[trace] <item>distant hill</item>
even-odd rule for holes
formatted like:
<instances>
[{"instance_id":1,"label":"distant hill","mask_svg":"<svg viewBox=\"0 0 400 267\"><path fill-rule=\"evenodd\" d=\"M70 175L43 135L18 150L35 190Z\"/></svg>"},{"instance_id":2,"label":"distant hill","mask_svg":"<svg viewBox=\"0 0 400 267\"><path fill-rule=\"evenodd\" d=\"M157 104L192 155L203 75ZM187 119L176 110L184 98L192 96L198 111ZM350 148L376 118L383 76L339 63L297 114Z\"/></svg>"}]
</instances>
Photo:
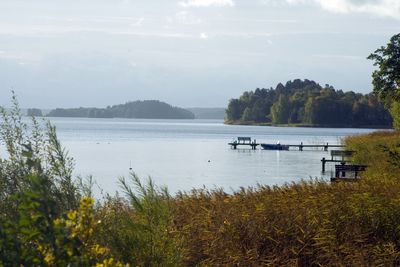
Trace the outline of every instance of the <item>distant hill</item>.
<instances>
[{"instance_id":1,"label":"distant hill","mask_svg":"<svg viewBox=\"0 0 400 267\"><path fill-rule=\"evenodd\" d=\"M50 111L47 115L49 117L77 117L100 118L132 118L155 119L194 119L195 117L193 113L185 109L174 107L164 102L156 100L147 100L143 101L135 101L117 105L109 106L106 108L74 108L64 109L58 108Z\"/></svg>"},{"instance_id":2,"label":"distant hill","mask_svg":"<svg viewBox=\"0 0 400 267\"><path fill-rule=\"evenodd\" d=\"M223 120L225 116L225 112L226 112L225 108L185 108L190 111L194 114L196 119L219 119Z\"/></svg>"}]
</instances>

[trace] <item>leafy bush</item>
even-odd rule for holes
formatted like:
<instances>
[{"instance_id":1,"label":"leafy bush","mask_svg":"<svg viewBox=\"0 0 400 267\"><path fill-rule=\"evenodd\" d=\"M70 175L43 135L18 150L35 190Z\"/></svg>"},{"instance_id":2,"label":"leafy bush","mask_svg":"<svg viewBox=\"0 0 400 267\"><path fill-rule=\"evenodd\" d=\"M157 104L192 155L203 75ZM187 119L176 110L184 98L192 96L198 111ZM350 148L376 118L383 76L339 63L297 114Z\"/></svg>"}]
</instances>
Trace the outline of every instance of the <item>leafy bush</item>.
<instances>
[{"instance_id":1,"label":"leafy bush","mask_svg":"<svg viewBox=\"0 0 400 267\"><path fill-rule=\"evenodd\" d=\"M31 147L27 146L24 152L25 164L29 171L24 178L25 187L11 197L16 207L16 216L2 217L0 221L0 266L11 266L124 266L119 262L115 261L112 257L108 257L109 250L95 243L93 238L98 224L95 220L93 206L93 199L86 197L82 198L78 209L69 211L60 215L57 200L51 196L54 189L54 183L43 171L40 160L33 158L33 153Z\"/></svg>"},{"instance_id":2,"label":"leafy bush","mask_svg":"<svg viewBox=\"0 0 400 267\"><path fill-rule=\"evenodd\" d=\"M0 216L16 216L16 203L12 196L28 189L31 185L28 179L32 167L24 161L27 157L30 161L39 161L42 163L41 170L48 178L51 185L49 196L54 202L57 208L57 213L76 208L79 206L79 200L81 195L78 188L74 183L72 178L73 166L73 160L62 147L57 138L55 127L48 123L39 123L33 116L29 125L23 121L20 109L15 94L13 94L12 101L14 106L9 112L0 106L0 142L4 145L5 151L3 158L0 158Z\"/></svg>"}]
</instances>

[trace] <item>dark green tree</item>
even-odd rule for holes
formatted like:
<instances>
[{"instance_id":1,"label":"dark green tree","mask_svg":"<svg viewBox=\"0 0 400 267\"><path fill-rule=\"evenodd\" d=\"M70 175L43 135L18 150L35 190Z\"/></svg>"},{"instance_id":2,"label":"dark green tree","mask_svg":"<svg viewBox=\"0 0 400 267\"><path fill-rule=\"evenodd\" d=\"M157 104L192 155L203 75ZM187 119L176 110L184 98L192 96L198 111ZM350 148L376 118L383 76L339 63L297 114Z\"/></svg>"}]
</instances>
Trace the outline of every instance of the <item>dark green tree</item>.
<instances>
[{"instance_id":1,"label":"dark green tree","mask_svg":"<svg viewBox=\"0 0 400 267\"><path fill-rule=\"evenodd\" d=\"M384 46L378 49L367 58L374 61L374 66L378 66L379 68L373 72L372 76L373 80L373 90L381 99L385 101L389 101L393 99L396 101L400 101L400 33L393 36L390 40L386 47Z\"/></svg>"},{"instance_id":2,"label":"dark green tree","mask_svg":"<svg viewBox=\"0 0 400 267\"><path fill-rule=\"evenodd\" d=\"M247 107L244 111L242 116L242 120L245 121L254 121L254 118L251 108Z\"/></svg>"},{"instance_id":3,"label":"dark green tree","mask_svg":"<svg viewBox=\"0 0 400 267\"><path fill-rule=\"evenodd\" d=\"M277 102L275 102L271 108L272 122L276 124L287 124L289 119L290 111L290 104L288 98L284 95L280 95L280 96Z\"/></svg>"},{"instance_id":4,"label":"dark green tree","mask_svg":"<svg viewBox=\"0 0 400 267\"><path fill-rule=\"evenodd\" d=\"M395 129L400 130L400 33L393 36L388 44L378 49L367 58L374 61L374 66L378 66L378 69L373 72L372 76L373 90L380 98L390 109L391 114L393 118L393 125Z\"/></svg>"},{"instance_id":5,"label":"dark green tree","mask_svg":"<svg viewBox=\"0 0 400 267\"><path fill-rule=\"evenodd\" d=\"M228 107L226 111L227 117L227 119L233 121L241 119L243 110L241 103L242 102L238 99L231 99L228 105Z\"/></svg>"}]
</instances>

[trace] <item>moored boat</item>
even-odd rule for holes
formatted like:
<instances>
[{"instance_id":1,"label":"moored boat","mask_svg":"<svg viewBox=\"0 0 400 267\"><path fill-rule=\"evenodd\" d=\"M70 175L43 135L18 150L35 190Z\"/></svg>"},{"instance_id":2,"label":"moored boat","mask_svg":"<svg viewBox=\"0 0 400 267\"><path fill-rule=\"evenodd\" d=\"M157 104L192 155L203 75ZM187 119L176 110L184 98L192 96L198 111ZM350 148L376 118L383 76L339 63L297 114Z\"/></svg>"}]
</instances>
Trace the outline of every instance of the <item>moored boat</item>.
<instances>
[{"instance_id":1,"label":"moored boat","mask_svg":"<svg viewBox=\"0 0 400 267\"><path fill-rule=\"evenodd\" d=\"M261 144L261 147L266 150L289 150L289 146L288 145L274 144Z\"/></svg>"}]
</instances>

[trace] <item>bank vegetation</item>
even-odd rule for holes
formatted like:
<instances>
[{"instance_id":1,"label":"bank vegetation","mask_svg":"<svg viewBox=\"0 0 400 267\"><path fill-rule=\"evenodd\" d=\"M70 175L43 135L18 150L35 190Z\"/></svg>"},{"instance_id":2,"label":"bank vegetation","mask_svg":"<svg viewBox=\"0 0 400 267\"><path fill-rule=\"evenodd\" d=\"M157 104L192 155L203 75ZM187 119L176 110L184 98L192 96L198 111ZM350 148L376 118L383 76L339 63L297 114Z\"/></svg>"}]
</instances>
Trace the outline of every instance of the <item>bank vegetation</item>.
<instances>
[{"instance_id":1,"label":"bank vegetation","mask_svg":"<svg viewBox=\"0 0 400 267\"><path fill-rule=\"evenodd\" d=\"M229 195L221 189L196 189L171 196L165 188L159 188L150 180L144 182L135 175L125 179L120 179L121 194L114 196L105 195L102 200L94 200L91 191L91 182L71 176L74 163L58 140L55 128L49 124L44 125L34 120L27 126L22 120L15 98L14 110L9 111L1 110L1 140L5 147L0 162L0 266L242 266L394 266L400 264L400 186L398 179L400 164L400 137L398 133L388 132L348 138L346 144L348 148L356 150L355 161L370 165L366 176L357 183L330 183L324 180L310 179L278 186L260 185L248 188L242 188Z\"/></svg>"}]
</instances>

